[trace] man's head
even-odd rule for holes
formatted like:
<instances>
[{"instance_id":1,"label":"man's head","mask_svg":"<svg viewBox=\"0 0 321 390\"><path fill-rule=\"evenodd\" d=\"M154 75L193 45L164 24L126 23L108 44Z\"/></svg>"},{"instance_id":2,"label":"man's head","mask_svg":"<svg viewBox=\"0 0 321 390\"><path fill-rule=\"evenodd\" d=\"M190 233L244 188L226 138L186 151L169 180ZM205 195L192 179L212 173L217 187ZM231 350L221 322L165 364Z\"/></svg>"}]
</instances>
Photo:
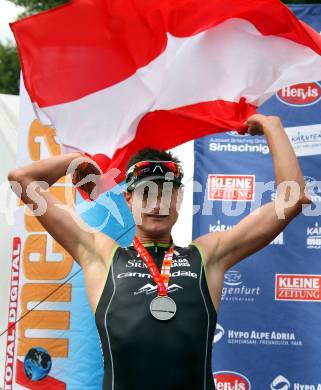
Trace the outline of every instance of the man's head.
<instances>
[{"instance_id":1,"label":"man's head","mask_svg":"<svg viewBox=\"0 0 321 390\"><path fill-rule=\"evenodd\" d=\"M159 237L170 232L178 217L178 212L182 197L182 182L183 172L179 160L169 152L148 148L146 148L135 154L128 162L126 169L126 176L127 190L124 194L127 203L133 214L136 225L147 235L151 237Z\"/></svg>"}]
</instances>

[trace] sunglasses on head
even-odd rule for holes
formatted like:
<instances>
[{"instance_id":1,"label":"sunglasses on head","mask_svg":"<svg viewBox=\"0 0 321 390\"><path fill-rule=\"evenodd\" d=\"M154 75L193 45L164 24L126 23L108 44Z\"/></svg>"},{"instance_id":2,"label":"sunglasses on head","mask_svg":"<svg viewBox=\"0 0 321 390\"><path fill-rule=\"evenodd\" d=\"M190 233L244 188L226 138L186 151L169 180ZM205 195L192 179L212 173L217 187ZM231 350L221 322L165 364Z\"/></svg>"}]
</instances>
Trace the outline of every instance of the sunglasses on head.
<instances>
[{"instance_id":1,"label":"sunglasses on head","mask_svg":"<svg viewBox=\"0 0 321 390\"><path fill-rule=\"evenodd\" d=\"M173 173L173 178L176 182L180 182L183 176L183 171L181 165L175 162L171 161L139 161L131 166L126 173L126 183L131 182L133 183L141 178L149 176L154 176L165 177L166 173Z\"/></svg>"}]
</instances>

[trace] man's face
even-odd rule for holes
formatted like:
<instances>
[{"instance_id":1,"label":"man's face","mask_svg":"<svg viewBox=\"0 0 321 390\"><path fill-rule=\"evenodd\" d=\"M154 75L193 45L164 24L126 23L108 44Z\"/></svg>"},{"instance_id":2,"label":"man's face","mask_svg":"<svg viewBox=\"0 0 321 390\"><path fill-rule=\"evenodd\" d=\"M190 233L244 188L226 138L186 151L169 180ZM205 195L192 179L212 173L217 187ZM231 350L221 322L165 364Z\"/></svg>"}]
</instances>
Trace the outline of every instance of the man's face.
<instances>
[{"instance_id":1,"label":"man's face","mask_svg":"<svg viewBox=\"0 0 321 390\"><path fill-rule=\"evenodd\" d=\"M172 182L150 182L140 185L132 192L125 192L124 195L128 205L133 215L135 223L144 231L150 235L158 235L168 232L177 221L179 208L182 200L183 190L174 186Z\"/></svg>"}]
</instances>

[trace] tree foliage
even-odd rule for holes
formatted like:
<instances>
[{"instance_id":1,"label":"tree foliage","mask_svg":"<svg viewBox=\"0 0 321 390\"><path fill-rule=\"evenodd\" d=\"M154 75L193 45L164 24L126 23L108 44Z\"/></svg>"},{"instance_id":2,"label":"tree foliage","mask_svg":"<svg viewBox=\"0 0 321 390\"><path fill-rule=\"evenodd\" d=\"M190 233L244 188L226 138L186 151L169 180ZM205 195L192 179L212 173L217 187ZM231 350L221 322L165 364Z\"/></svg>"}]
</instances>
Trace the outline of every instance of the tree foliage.
<instances>
[{"instance_id":1,"label":"tree foliage","mask_svg":"<svg viewBox=\"0 0 321 390\"><path fill-rule=\"evenodd\" d=\"M68 0L42 0L44 1L38 0L7 0L9 1L17 5L17 6L21 6L25 8L25 12L21 16L29 15L43 11L68 2ZM320 4L321 0L281 0L287 4ZM231 7L233 4L231 1Z\"/></svg>"},{"instance_id":2,"label":"tree foliage","mask_svg":"<svg viewBox=\"0 0 321 390\"><path fill-rule=\"evenodd\" d=\"M282 3L289 4L321 4L321 0L282 0Z\"/></svg>"},{"instance_id":3,"label":"tree foliage","mask_svg":"<svg viewBox=\"0 0 321 390\"><path fill-rule=\"evenodd\" d=\"M19 89L19 85L20 65L16 47L14 43L11 42L3 43L0 42L0 93L13 94L18 94Z\"/></svg>"},{"instance_id":4,"label":"tree foliage","mask_svg":"<svg viewBox=\"0 0 321 390\"><path fill-rule=\"evenodd\" d=\"M0 41L0 93L19 95L19 87L20 65L19 59L16 47L14 42L7 41L5 44ZM18 18L37 13L68 2L65 0L46 0L42 1L36 0L8 0L10 1L18 6L24 7L24 11Z\"/></svg>"},{"instance_id":5,"label":"tree foliage","mask_svg":"<svg viewBox=\"0 0 321 390\"><path fill-rule=\"evenodd\" d=\"M8 0L18 6L24 7L25 11L20 15L20 17L24 16L29 15L53 8L54 7L65 3L69 1L65 0L46 0L42 1L36 0Z\"/></svg>"},{"instance_id":6,"label":"tree foliage","mask_svg":"<svg viewBox=\"0 0 321 390\"><path fill-rule=\"evenodd\" d=\"M321 0L282 0L283 3L290 4L321 4Z\"/></svg>"},{"instance_id":7,"label":"tree foliage","mask_svg":"<svg viewBox=\"0 0 321 390\"><path fill-rule=\"evenodd\" d=\"M17 52L14 43L8 42L4 44L0 42L0 93L19 94L19 61ZM8 0L18 6L22 6L25 10L19 17L30 15L61 5L69 1L66 0ZM282 2L289 4L319 4L321 0L285 0ZM232 1L230 6L233 6Z\"/></svg>"},{"instance_id":8,"label":"tree foliage","mask_svg":"<svg viewBox=\"0 0 321 390\"><path fill-rule=\"evenodd\" d=\"M65 0L42 0L44 1L38 0L8 0L11 2L26 9L26 14L31 14L39 12L43 10L46 10L51 8L65 3L69 1ZM320 4L321 0L283 0L284 3L291 4ZM231 7L233 3L231 1Z\"/></svg>"}]
</instances>

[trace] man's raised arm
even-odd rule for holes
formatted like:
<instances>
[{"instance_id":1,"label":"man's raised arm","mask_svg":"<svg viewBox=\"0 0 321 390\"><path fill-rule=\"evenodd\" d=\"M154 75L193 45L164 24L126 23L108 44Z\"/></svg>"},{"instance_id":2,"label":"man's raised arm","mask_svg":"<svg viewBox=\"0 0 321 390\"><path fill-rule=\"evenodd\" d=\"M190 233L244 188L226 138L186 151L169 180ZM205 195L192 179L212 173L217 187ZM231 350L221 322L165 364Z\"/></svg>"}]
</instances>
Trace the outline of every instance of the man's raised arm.
<instances>
[{"instance_id":1,"label":"man's raised arm","mask_svg":"<svg viewBox=\"0 0 321 390\"><path fill-rule=\"evenodd\" d=\"M61 178L65 176L71 164L79 167L81 163L91 161L77 152L73 153L52 157L23 166L9 172L8 179L11 183L11 187L17 195L34 213L41 224L50 235L69 252L72 257L83 267L84 267L96 261L104 263L109 259L109 255L117 244L114 240L102 233L93 229L86 225L72 207L68 207L53 195L47 191L49 187ZM82 189L93 189L94 183L87 183ZM73 178L73 182L79 181L74 178L79 174L79 169L76 169ZM92 172L97 173L98 167L92 166Z\"/></svg>"},{"instance_id":2,"label":"man's raised arm","mask_svg":"<svg viewBox=\"0 0 321 390\"><path fill-rule=\"evenodd\" d=\"M265 135L273 160L277 191L277 199L264 205L241 220L235 227L228 231L211 233L202 236L195 240L203 249L206 264L217 266L224 272L241 260L259 250L271 242L287 225L291 220L301 212L304 205L312 203L307 193L303 176L297 159L291 144L279 118L274 116L267 116L255 114L246 122L249 126L248 132L252 135Z\"/></svg>"}]
</instances>

